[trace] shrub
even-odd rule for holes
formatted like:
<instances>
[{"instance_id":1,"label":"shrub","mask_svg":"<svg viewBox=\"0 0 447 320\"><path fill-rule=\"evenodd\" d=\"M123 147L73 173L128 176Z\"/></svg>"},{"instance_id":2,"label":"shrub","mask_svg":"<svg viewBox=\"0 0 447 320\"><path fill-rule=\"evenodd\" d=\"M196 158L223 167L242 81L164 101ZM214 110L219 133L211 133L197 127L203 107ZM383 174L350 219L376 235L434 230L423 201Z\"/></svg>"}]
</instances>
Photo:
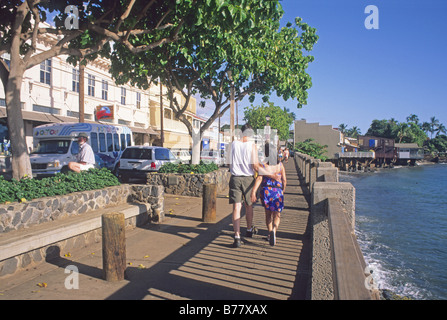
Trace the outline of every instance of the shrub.
<instances>
[{"instance_id":1,"label":"shrub","mask_svg":"<svg viewBox=\"0 0 447 320\"><path fill-rule=\"evenodd\" d=\"M219 169L218 165L214 163L205 163L202 161L199 162L201 163L196 165L188 164L187 164L165 163L159 170L160 173L184 173L205 174Z\"/></svg>"},{"instance_id":2,"label":"shrub","mask_svg":"<svg viewBox=\"0 0 447 320\"><path fill-rule=\"evenodd\" d=\"M30 200L50 196L62 195L74 192L106 188L104 187L119 185L118 179L107 168L101 169L91 169L80 173L70 172L64 174L60 172L54 176L41 179L33 179L26 177L19 180L13 179L10 181L5 180L1 175L0 180L0 203Z\"/></svg>"},{"instance_id":3,"label":"shrub","mask_svg":"<svg viewBox=\"0 0 447 320\"><path fill-rule=\"evenodd\" d=\"M300 152L311 156L317 159L321 159L322 161L326 161L327 157L323 155L325 153L328 146L319 144L320 143L312 142L315 140L310 138L311 139L304 140L306 141L296 143L295 146L294 151Z\"/></svg>"}]
</instances>

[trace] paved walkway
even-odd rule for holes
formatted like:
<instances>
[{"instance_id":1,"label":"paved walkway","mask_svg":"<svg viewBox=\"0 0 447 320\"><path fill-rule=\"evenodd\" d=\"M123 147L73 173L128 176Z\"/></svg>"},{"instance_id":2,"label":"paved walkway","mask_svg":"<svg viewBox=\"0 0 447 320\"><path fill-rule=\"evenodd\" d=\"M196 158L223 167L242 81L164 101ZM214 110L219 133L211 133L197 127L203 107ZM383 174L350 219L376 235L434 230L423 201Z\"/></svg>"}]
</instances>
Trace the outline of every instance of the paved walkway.
<instances>
[{"instance_id":1,"label":"paved walkway","mask_svg":"<svg viewBox=\"0 0 447 320\"><path fill-rule=\"evenodd\" d=\"M101 242L76 252L62 253L62 257L52 263L43 263L36 267L0 281L0 300L15 299L149 299L191 299L198 300L217 299L221 300L258 299L305 299L309 276L310 238L307 229L309 214L308 202L303 194L293 161L289 161L286 167L288 182L285 197L286 206L283 213L280 227L277 233L277 244L272 248L266 240L267 232L265 226L264 210L259 204L255 206L254 224L260 228L260 233L252 238L247 238L241 248L232 249L233 237L231 217L231 208L226 195L219 195L217 205L217 224L206 224L201 222L202 200L197 198L166 195L165 202L166 219L161 225L151 225L126 231L126 252L128 264L125 280L113 284L102 280L102 271ZM66 290L65 283L69 283L71 273L65 273L66 265L75 265L79 270L79 289ZM242 234L245 234L245 217L242 221ZM45 283L47 287L38 287L39 283Z\"/></svg>"}]
</instances>

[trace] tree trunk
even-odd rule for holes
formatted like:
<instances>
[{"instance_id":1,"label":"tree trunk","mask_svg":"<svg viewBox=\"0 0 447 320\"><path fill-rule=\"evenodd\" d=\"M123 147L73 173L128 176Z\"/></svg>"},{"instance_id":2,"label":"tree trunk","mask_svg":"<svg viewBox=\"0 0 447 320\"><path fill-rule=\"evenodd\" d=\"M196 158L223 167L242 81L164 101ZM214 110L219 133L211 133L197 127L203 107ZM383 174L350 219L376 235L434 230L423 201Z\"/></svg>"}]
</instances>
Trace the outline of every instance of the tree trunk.
<instances>
[{"instance_id":1,"label":"tree trunk","mask_svg":"<svg viewBox=\"0 0 447 320\"><path fill-rule=\"evenodd\" d=\"M198 129L194 129L193 127L192 132L192 159L191 164L199 164L200 162L200 153L201 141L201 137L200 130Z\"/></svg>"},{"instance_id":2,"label":"tree trunk","mask_svg":"<svg viewBox=\"0 0 447 320\"><path fill-rule=\"evenodd\" d=\"M12 154L11 162L12 168L13 178L20 179L26 175L32 178L32 171L26 142L24 125L21 107L21 88L24 71L26 71L19 67L11 68L5 92L6 96L5 98L6 102L7 120L11 144Z\"/></svg>"}]
</instances>

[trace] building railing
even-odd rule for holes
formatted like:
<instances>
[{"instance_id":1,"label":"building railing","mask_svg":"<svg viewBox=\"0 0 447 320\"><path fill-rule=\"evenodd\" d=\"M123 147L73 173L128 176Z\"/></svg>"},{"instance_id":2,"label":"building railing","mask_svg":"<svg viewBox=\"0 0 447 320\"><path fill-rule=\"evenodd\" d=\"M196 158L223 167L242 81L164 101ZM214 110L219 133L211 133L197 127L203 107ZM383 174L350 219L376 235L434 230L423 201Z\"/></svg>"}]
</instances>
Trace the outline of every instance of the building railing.
<instances>
[{"instance_id":1,"label":"building railing","mask_svg":"<svg viewBox=\"0 0 447 320\"><path fill-rule=\"evenodd\" d=\"M328 162L322 162L307 155L296 152L294 157L296 166L311 196L311 212L310 219L312 238L312 271L309 297L313 300L364 300L377 299L378 294L368 282L370 277L366 272L366 264L354 233L355 223L355 188L349 182L338 182L338 169Z\"/></svg>"},{"instance_id":2,"label":"building railing","mask_svg":"<svg viewBox=\"0 0 447 320\"><path fill-rule=\"evenodd\" d=\"M337 153L335 154L335 158L370 158L374 159L375 157L375 153L373 152L344 152L342 153Z\"/></svg>"}]
</instances>

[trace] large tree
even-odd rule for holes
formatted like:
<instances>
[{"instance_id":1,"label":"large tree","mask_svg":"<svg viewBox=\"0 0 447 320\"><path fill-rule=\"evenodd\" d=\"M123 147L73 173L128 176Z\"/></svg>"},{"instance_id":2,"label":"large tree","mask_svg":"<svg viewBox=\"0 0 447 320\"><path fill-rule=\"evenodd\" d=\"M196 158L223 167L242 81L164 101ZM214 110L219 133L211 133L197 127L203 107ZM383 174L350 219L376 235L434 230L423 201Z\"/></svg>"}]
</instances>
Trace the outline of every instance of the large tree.
<instances>
[{"instance_id":1,"label":"large tree","mask_svg":"<svg viewBox=\"0 0 447 320\"><path fill-rule=\"evenodd\" d=\"M122 83L129 81L144 88L150 84L146 74L151 74L153 79L159 79L168 87L171 105L174 115L186 125L193 140L193 163L198 163L201 137L204 132L216 119L224 114L230 107L232 87L235 93L234 101L239 101L248 95L253 99L256 93L263 95L265 101L272 92L285 99L296 98L299 107L306 103L307 91L311 86L311 79L306 70L313 57L304 53L310 51L317 40L316 31L297 18L293 27L291 23L280 29L280 20L283 14L279 1L245 0L237 4L233 0L231 5L219 12L227 18L231 18L232 24L226 24L216 19L216 15L203 15L192 31L178 41L135 56L127 54L127 59L123 59L123 49L112 55L112 74ZM199 130L195 130L184 114L188 106L189 99L197 93L201 98L211 100L214 105L213 113ZM133 73L124 71L126 65L132 67ZM179 93L183 99L175 99L175 93Z\"/></svg>"},{"instance_id":2,"label":"large tree","mask_svg":"<svg viewBox=\"0 0 447 320\"><path fill-rule=\"evenodd\" d=\"M270 116L269 125L272 129L276 129L280 140L286 140L289 138L290 126L293 122L294 118L293 114L284 109L270 102L266 105L256 106L252 105L244 109L244 120L248 123L255 129L263 129L267 124L266 116Z\"/></svg>"},{"instance_id":3,"label":"large tree","mask_svg":"<svg viewBox=\"0 0 447 320\"><path fill-rule=\"evenodd\" d=\"M12 165L13 177L17 179L31 174L29 157L27 152L21 107L20 94L24 72L46 60L59 55L70 55L73 63L80 61L85 64L85 59L93 59L99 54L108 56L113 47L109 44L113 42L114 46L126 48L128 54L136 54L178 41L180 37L190 32L194 25L200 22L201 17L208 12L216 13L216 8L224 9L229 5L229 1L191 0L91 0L87 2L80 0L60 0L56 1L42 0L2 0L0 7L0 15L2 19L0 26L0 54L9 53L10 57L9 65L0 58L0 76L5 92L8 127L12 150ZM37 42L48 33L59 36L57 43L45 51L38 51ZM53 15L54 26L43 25L49 12ZM65 11L68 6L74 6L78 10L74 14L74 19ZM224 26L228 19L221 19Z\"/></svg>"}]
</instances>

